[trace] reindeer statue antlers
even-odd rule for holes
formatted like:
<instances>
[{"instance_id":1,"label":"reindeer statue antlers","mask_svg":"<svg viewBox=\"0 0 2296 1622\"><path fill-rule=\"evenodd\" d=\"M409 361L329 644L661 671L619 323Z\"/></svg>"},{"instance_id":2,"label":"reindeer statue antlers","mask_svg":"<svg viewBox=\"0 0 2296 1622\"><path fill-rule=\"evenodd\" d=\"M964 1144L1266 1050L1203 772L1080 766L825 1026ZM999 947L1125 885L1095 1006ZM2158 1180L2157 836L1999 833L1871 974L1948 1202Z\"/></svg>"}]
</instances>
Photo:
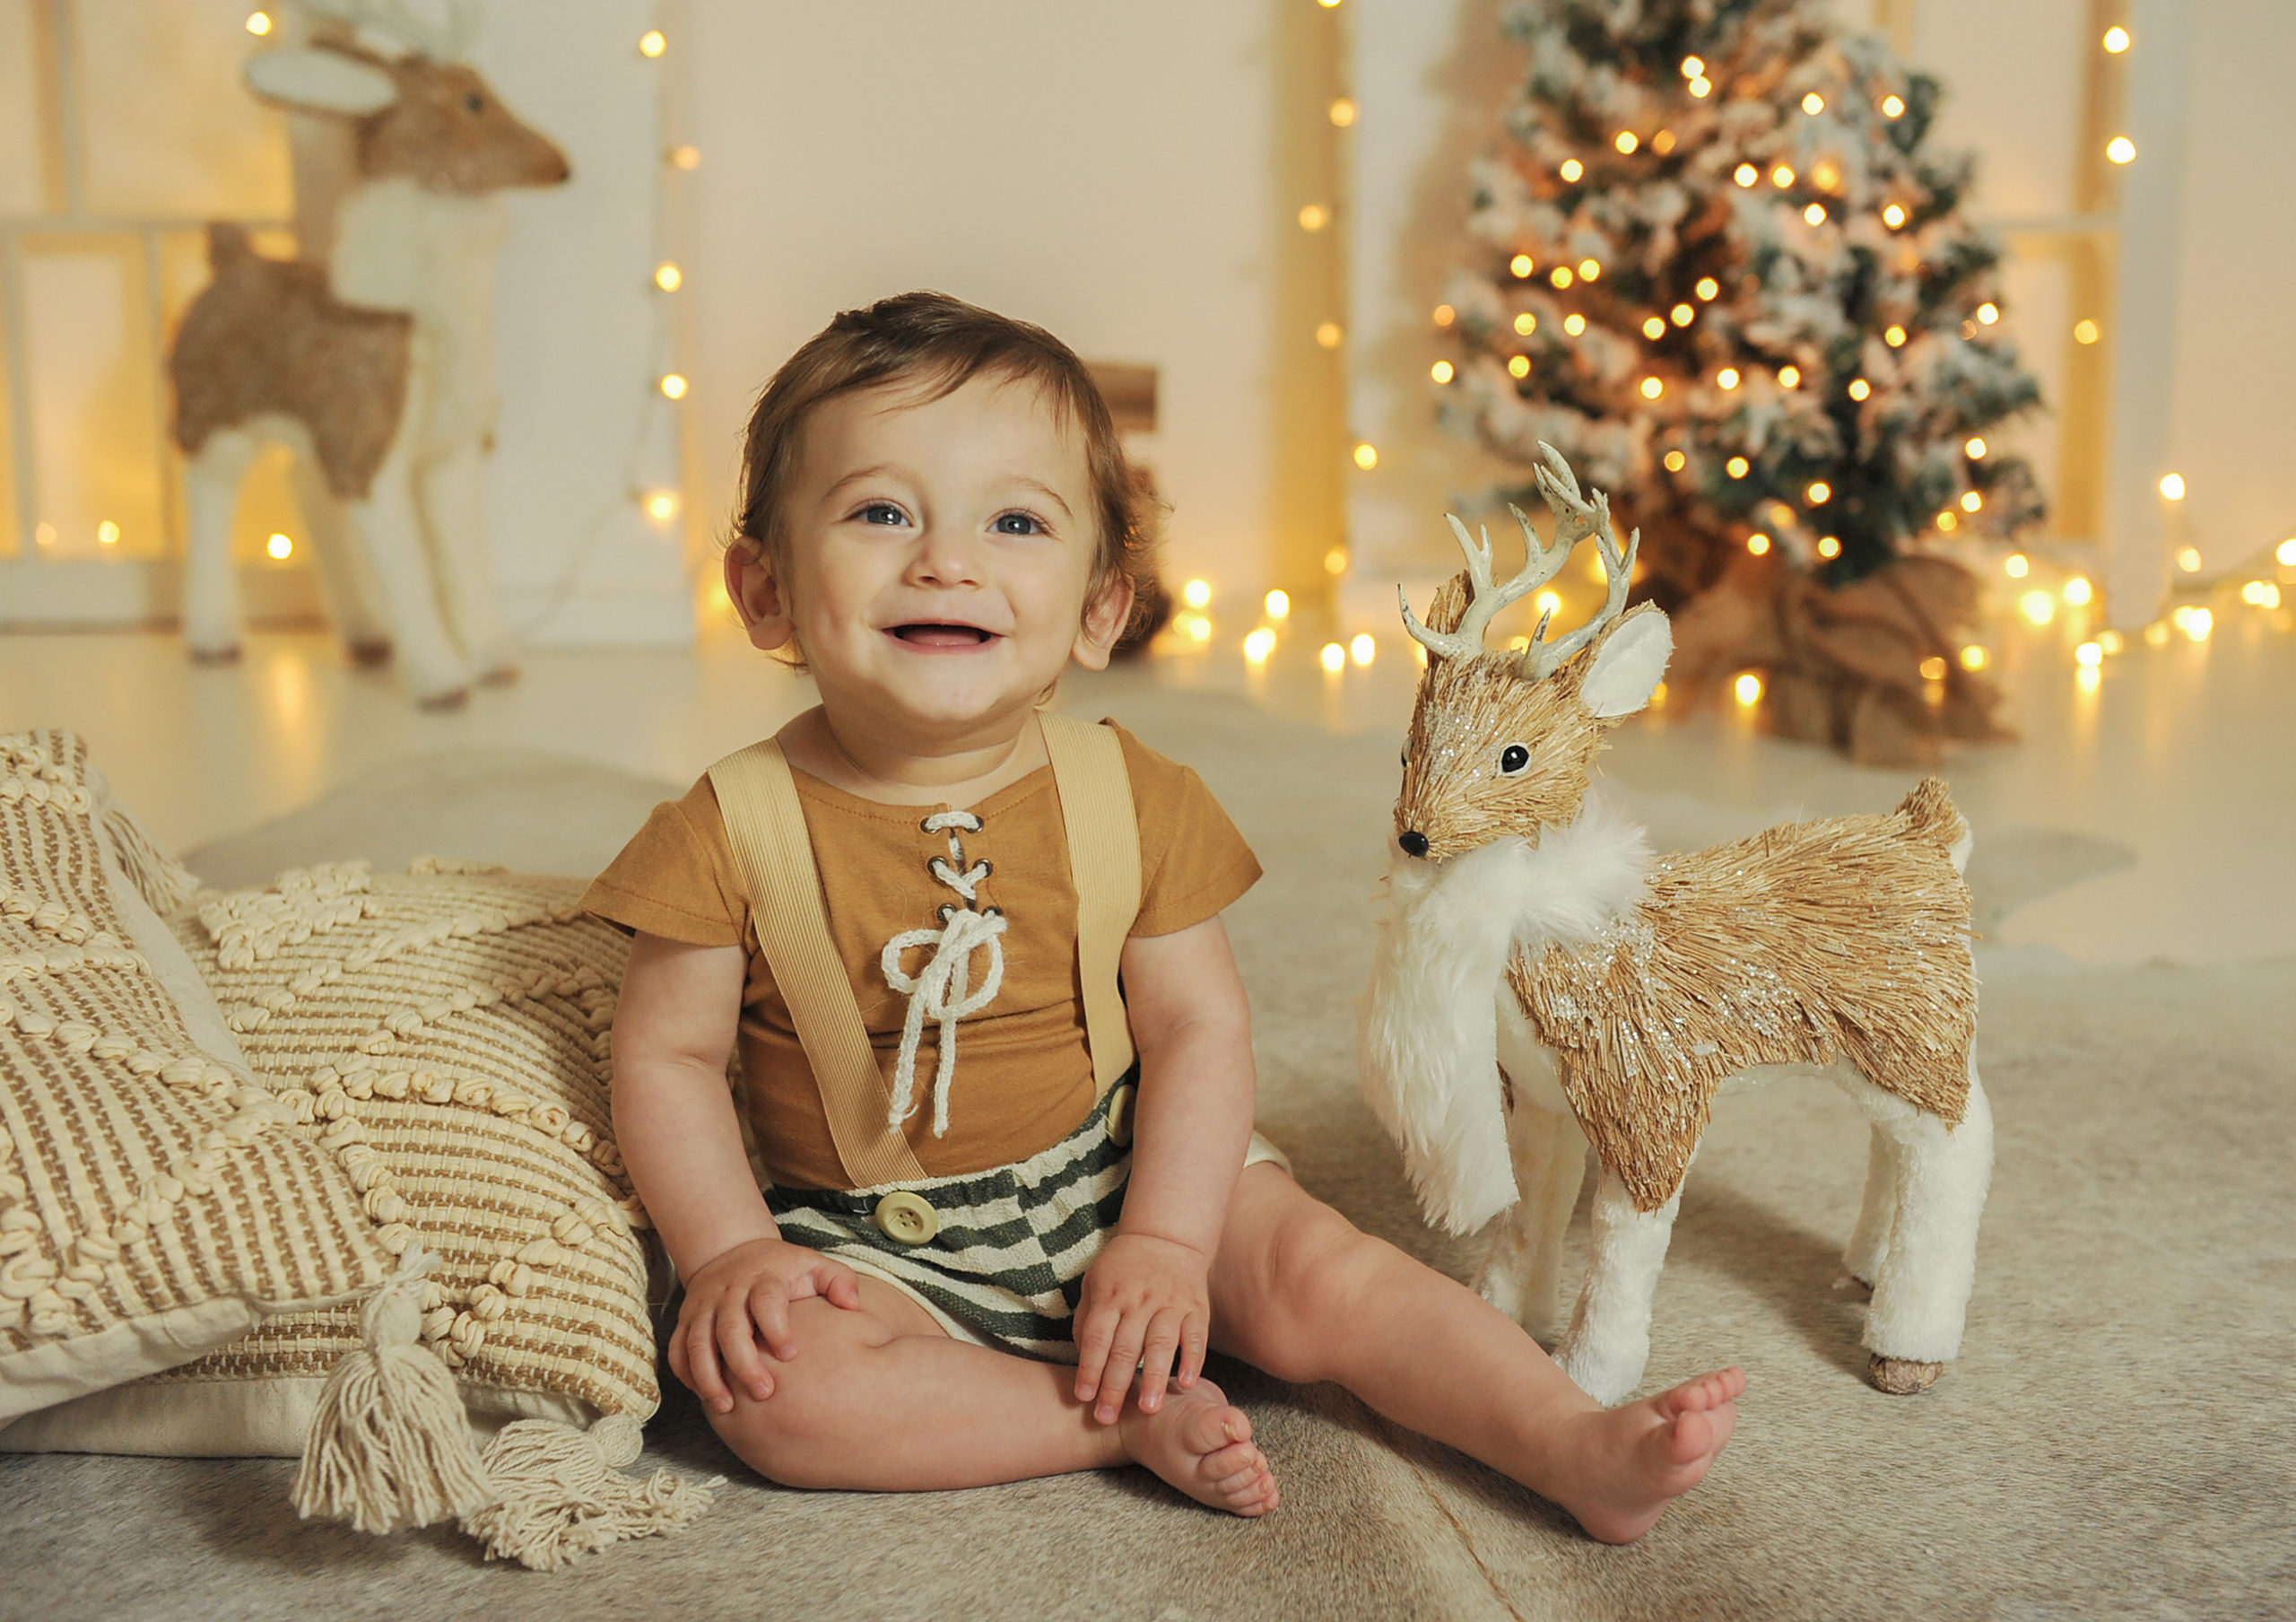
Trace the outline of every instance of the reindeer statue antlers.
<instances>
[{"instance_id":1,"label":"reindeer statue antlers","mask_svg":"<svg viewBox=\"0 0 2296 1622\"><path fill-rule=\"evenodd\" d=\"M1456 1233L1501 1218L1477 1287L1529 1329L1544 1326L1588 1146L1601 1163L1589 1274L1555 1356L1567 1373L1606 1404L1631 1394L1648 1358L1651 1300L1687 1175L1716 1099L1727 1084L1814 1074L1842 1086L1870 1121L1873 1142L1866 1194L1845 1263L1872 1292L1865 1334L1873 1383L1900 1394L1924 1389L1960 1348L1991 1162L1991 1119L1973 1058L1976 994L1963 868L1970 838L1942 781L1926 780L1891 814L1787 824L1728 845L1656 859L1644 833L1588 792L1601 734L1651 701L1672 648L1666 617L1651 604L1625 610L1635 544L1619 549L1601 492L1583 497L1563 458L1544 444L1538 485L1559 519L1556 542L1543 548L1518 510L1531 557L1512 580L1493 582L1489 548L1451 520L1468 565L1439 592L1422 625L1404 604L1405 625L1429 650L1405 747L1384 922L1361 1038L1366 1096L1399 1146L1427 1215ZM1587 535L1596 537L1610 578L1606 603L1585 625L1549 645L1545 616L1521 658L1482 648L1492 615L1548 580Z\"/></svg>"}]
</instances>

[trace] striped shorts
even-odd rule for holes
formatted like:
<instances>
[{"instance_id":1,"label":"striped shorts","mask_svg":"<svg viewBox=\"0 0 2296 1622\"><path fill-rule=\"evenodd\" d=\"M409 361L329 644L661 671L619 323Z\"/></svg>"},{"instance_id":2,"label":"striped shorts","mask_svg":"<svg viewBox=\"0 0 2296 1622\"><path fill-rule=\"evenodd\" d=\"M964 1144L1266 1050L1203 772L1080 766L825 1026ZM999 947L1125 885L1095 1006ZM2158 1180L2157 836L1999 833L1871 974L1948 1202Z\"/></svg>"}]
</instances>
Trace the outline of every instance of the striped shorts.
<instances>
[{"instance_id":1,"label":"striped shorts","mask_svg":"<svg viewBox=\"0 0 2296 1622\"><path fill-rule=\"evenodd\" d=\"M1072 1322L1084 1276L1118 1221L1131 1167L1131 1151L1110 1136L1110 1107L1133 1077L1102 1096L1085 1123L1061 1142L1027 1159L981 1173L850 1190L768 1190L767 1199L784 1238L829 1254L917 1300L955 1339L1047 1361L1074 1363ZM904 1243L880 1225L878 1209L888 1195L922 1196L937 1218L937 1230L921 1243ZM1246 1164L1270 1160L1289 1168L1282 1153L1255 1132Z\"/></svg>"}]
</instances>

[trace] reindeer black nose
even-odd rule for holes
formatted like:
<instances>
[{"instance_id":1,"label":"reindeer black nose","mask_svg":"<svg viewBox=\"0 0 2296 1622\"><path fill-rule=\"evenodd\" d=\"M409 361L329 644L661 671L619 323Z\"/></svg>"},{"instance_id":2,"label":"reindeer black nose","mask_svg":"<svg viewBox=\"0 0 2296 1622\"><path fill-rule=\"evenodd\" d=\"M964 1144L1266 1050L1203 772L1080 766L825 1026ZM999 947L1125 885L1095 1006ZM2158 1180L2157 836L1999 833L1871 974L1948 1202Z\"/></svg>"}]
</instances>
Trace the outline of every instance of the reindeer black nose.
<instances>
[{"instance_id":1,"label":"reindeer black nose","mask_svg":"<svg viewBox=\"0 0 2296 1622\"><path fill-rule=\"evenodd\" d=\"M1397 843L1405 853L1415 858L1425 857L1429 848L1429 842L1425 835L1416 831L1409 831L1398 835Z\"/></svg>"}]
</instances>

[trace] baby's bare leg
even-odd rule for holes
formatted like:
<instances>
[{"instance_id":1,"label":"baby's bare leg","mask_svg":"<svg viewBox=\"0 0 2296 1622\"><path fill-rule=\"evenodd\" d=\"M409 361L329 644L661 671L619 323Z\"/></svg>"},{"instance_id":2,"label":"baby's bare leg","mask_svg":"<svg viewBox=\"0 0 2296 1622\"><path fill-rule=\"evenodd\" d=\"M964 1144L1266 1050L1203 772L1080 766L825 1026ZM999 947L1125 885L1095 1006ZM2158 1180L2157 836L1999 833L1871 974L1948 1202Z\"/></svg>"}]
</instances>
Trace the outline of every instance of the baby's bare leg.
<instances>
[{"instance_id":1,"label":"baby's bare leg","mask_svg":"<svg viewBox=\"0 0 2296 1622\"><path fill-rule=\"evenodd\" d=\"M1570 1510L1596 1539L1630 1542L1655 1523L1672 1499L1695 1486L1728 1439L1744 1377L1734 1368L1609 1411L1575 1386L1519 1326L1464 1286L1358 1230L1270 1164L1248 1167L1239 1181L1212 1277L1214 1345L1282 1378L1300 1382L1327 1380L1343 1384L1387 1417L1474 1456Z\"/></svg>"},{"instance_id":2,"label":"baby's bare leg","mask_svg":"<svg viewBox=\"0 0 2296 1622\"><path fill-rule=\"evenodd\" d=\"M1117 1426L1101 1426L1074 1395L1074 1370L951 1339L925 1309L898 1291L865 1276L858 1312L813 1298L790 1304L790 1323L797 1356L772 1362L775 1394L758 1402L735 1385L733 1410L708 1417L727 1445L761 1474L788 1487L858 1490L933 1490L995 1484L1138 1461L1201 1501L1249 1514L1272 1506L1273 1487L1245 1420L1206 1382L1184 1401L1177 1392L1154 1417L1130 1408Z\"/></svg>"}]
</instances>

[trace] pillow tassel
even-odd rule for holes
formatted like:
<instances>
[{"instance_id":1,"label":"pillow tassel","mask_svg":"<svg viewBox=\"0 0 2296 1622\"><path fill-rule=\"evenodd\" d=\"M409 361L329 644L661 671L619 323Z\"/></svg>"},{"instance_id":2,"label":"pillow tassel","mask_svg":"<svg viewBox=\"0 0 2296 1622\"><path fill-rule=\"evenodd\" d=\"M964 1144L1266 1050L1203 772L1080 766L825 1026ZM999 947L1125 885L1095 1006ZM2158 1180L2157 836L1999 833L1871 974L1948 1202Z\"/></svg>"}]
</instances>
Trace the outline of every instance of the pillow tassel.
<instances>
[{"instance_id":1,"label":"pillow tassel","mask_svg":"<svg viewBox=\"0 0 2296 1622\"><path fill-rule=\"evenodd\" d=\"M453 1374L438 1356L419 1343L422 1282L439 1260L435 1254L411 1250L397 1271L361 1308L363 1345L338 1360L319 1398L291 1496L299 1515L345 1520L361 1532L387 1533L474 1513L500 1496L480 1460Z\"/></svg>"},{"instance_id":2,"label":"pillow tassel","mask_svg":"<svg viewBox=\"0 0 2296 1622\"><path fill-rule=\"evenodd\" d=\"M514 1559L532 1569L552 1571L620 1540L674 1532L707 1510L722 1477L698 1483L661 1469L642 1480L621 1473L638 1458L643 1442L640 1423L627 1414L608 1414L586 1431L546 1420L518 1420L505 1426L485 1450L484 1469L500 1492L498 1500L461 1517L463 1530L485 1543L487 1557Z\"/></svg>"}]
</instances>

